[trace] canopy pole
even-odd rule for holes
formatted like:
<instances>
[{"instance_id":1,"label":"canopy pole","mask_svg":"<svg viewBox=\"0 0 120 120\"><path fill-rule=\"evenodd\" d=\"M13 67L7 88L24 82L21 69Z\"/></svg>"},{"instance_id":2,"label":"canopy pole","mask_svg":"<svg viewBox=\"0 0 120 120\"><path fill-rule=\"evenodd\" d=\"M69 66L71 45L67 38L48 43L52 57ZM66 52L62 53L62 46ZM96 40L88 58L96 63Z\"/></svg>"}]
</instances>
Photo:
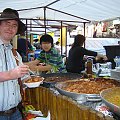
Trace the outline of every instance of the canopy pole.
<instances>
[{"instance_id":1,"label":"canopy pole","mask_svg":"<svg viewBox=\"0 0 120 120\"><path fill-rule=\"evenodd\" d=\"M62 32L63 22L61 20L61 56L62 54L62 37L63 39Z\"/></svg>"},{"instance_id":2,"label":"canopy pole","mask_svg":"<svg viewBox=\"0 0 120 120\"><path fill-rule=\"evenodd\" d=\"M83 23L84 27L84 37L85 35L85 25L86 23L85 22ZM85 41L84 43L84 49L85 47Z\"/></svg>"},{"instance_id":3,"label":"canopy pole","mask_svg":"<svg viewBox=\"0 0 120 120\"><path fill-rule=\"evenodd\" d=\"M46 7L44 7L44 21L45 33L46 35Z\"/></svg>"}]
</instances>

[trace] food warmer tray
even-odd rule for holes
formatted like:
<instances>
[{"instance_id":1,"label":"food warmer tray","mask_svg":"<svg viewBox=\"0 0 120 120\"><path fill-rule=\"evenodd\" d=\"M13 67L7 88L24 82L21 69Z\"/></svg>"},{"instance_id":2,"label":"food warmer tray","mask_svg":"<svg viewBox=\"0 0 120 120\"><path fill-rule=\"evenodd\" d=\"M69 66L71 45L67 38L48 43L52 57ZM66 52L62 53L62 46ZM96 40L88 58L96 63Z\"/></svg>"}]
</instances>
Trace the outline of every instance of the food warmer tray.
<instances>
[{"instance_id":1,"label":"food warmer tray","mask_svg":"<svg viewBox=\"0 0 120 120\"><path fill-rule=\"evenodd\" d=\"M45 78L43 82L43 85L41 85L48 88L53 87L54 87L57 82L61 82L69 80L79 79L83 77L82 74L72 73L50 73L48 74L41 74L41 76Z\"/></svg>"}]
</instances>

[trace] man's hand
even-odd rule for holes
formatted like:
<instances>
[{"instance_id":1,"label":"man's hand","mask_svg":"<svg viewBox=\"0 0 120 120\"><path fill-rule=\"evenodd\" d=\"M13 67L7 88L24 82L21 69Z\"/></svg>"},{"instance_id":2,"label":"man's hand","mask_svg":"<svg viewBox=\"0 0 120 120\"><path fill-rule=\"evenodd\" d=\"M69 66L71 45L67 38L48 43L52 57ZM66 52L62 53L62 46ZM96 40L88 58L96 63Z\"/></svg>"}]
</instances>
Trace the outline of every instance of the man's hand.
<instances>
[{"instance_id":1,"label":"man's hand","mask_svg":"<svg viewBox=\"0 0 120 120\"><path fill-rule=\"evenodd\" d=\"M16 79L24 76L24 75L29 73L29 66L25 65L22 65L18 66L15 68L9 71L10 78L12 79Z\"/></svg>"}]
</instances>

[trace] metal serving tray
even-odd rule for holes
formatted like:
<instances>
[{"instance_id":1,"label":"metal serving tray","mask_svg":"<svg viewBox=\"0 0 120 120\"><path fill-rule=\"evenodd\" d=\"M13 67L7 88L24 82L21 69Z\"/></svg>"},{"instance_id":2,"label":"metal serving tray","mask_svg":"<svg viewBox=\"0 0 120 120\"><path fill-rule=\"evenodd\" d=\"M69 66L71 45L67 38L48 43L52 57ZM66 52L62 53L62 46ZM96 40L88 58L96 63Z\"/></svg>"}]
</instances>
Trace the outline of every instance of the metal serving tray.
<instances>
[{"instance_id":1,"label":"metal serving tray","mask_svg":"<svg viewBox=\"0 0 120 120\"><path fill-rule=\"evenodd\" d=\"M60 94L70 97L75 100L83 102L92 101L101 101L101 98L99 94L85 94L81 93L69 92L62 89L62 87L68 86L66 85L70 82L76 82L81 80L71 80L73 81L60 82L55 84L55 88L57 89Z\"/></svg>"}]
</instances>

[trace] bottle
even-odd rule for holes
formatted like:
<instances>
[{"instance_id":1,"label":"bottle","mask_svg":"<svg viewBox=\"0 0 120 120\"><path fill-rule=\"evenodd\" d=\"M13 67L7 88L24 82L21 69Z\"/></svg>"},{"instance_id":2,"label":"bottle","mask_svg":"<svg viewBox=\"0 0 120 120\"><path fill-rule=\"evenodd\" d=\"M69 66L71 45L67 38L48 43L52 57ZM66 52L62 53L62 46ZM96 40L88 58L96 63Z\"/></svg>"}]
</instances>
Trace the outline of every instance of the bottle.
<instances>
[{"instance_id":1,"label":"bottle","mask_svg":"<svg viewBox=\"0 0 120 120\"><path fill-rule=\"evenodd\" d=\"M120 67L119 66L120 57L118 56L117 55L114 59L115 64L116 62L116 67Z\"/></svg>"},{"instance_id":2,"label":"bottle","mask_svg":"<svg viewBox=\"0 0 120 120\"><path fill-rule=\"evenodd\" d=\"M93 62L92 58L88 58L87 60L86 67L86 72L87 74L91 74L92 76L92 66Z\"/></svg>"}]
</instances>

